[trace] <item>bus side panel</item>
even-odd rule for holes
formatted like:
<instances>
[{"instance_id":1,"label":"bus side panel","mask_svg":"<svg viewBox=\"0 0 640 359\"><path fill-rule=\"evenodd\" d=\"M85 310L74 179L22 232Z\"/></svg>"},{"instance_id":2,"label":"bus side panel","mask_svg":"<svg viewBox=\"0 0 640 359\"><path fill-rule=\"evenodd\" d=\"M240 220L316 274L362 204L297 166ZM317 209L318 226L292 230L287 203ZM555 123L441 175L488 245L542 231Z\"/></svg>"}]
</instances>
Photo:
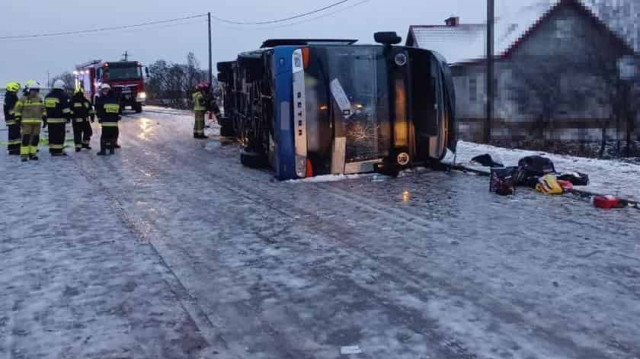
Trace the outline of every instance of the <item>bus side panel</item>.
<instances>
[{"instance_id":1,"label":"bus side panel","mask_svg":"<svg viewBox=\"0 0 640 359\"><path fill-rule=\"evenodd\" d=\"M273 73L275 74L274 83L275 87L274 110L274 125L273 125L275 141L275 174L277 179L282 180L293 179L297 178L295 164L295 153L294 134L292 110L292 84L293 80L292 67L292 58L293 52L296 47L275 47L272 59Z\"/></svg>"}]
</instances>

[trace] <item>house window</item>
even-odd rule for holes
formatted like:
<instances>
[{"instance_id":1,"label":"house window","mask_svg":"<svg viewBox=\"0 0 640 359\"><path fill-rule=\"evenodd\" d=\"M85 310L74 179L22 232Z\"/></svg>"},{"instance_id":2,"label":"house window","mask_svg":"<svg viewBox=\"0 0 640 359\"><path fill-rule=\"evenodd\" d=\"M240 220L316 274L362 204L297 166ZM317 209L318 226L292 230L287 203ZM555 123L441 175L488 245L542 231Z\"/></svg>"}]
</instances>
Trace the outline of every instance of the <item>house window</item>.
<instances>
[{"instance_id":1,"label":"house window","mask_svg":"<svg viewBox=\"0 0 640 359\"><path fill-rule=\"evenodd\" d=\"M470 77L468 80L468 86L469 102L473 103L477 102L478 98L478 87L477 78L475 77Z\"/></svg>"}]
</instances>

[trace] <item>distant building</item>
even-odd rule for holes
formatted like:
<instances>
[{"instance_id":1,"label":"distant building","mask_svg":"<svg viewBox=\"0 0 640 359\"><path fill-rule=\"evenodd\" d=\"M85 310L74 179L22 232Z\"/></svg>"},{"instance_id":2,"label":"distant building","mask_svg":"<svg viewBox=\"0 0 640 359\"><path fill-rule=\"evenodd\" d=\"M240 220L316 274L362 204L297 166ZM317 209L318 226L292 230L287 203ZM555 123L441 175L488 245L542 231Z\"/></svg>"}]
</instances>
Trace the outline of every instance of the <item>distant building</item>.
<instances>
[{"instance_id":1,"label":"distant building","mask_svg":"<svg viewBox=\"0 0 640 359\"><path fill-rule=\"evenodd\" d=\"M492 141L507 141L512 142L533 140L552 141L578 141L585 142L601 140L604 128L605 137L609 139L622 133L619 121L614 120L614 107L610 96L617 71L616 65L619 58L633 54L633 49L605 25L591 10L578 0L545 0L522 9L516 13L496 20L495 29L496 82L495 115L492 128ZM482 140L485 118L485 76L486 30L484 24L464 24L456 17L451 17L442 25L430 25L410 26L406 45L434 50L442 54L451 64L457 96L457 113L461 138L476 141Z\"/></svg>"}]
</instances>

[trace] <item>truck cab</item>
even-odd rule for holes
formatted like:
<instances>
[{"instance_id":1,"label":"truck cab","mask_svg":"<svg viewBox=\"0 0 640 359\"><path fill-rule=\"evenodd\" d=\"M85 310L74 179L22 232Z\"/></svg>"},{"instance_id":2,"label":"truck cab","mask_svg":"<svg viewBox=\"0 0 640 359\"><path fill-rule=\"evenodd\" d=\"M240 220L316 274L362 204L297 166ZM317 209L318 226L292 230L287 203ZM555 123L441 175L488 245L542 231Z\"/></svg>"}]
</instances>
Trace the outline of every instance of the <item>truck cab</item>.
<instances>
[{"instance_id":1,"label":"truck cab","mask_svg":"<svg viewBox=\"0 0 640 359\"><path fill-rule=\"evenodd\" d=\"M93 100L98 94L98 89L101 84L105 83L110 85L112 89L119 98L123 108L127 107L131 107L135 112L140 113L147 97L145 90L143 68L142 64L136 61L113 61L107 62L99 60L95 60L88 63L77 66L74 72L76 78L77 86L81 86L90 96Z\"/></svg>"}]
</instances>

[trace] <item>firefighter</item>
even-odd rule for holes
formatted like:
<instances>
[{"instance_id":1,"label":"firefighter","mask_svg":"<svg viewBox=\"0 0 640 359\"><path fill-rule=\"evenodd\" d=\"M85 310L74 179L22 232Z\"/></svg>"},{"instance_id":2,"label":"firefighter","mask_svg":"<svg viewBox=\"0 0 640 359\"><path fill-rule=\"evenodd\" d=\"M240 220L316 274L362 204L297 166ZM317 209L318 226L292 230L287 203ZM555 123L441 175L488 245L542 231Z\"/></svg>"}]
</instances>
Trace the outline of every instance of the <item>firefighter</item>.
<instances>
[{"instance_id":1,"label":"firefighter","mask_svg":"<svg viewBox=\"0 0 640 359\"><path fill-rule=\"evenodd\" d=\"M6 85L6 90L3 110L8 132L8 151L9 155L20 155L20 149L21 139L20 132L20 123L16 120L14 112L15 106L19 99L17 94L21 87L19 83L15 82L11 82Z\"/></svg>"},{"instance_id":2,"label":"firefighter","mask_svg":"<svg viewBox=\"0 0 640 359\"><path fill-rule=\"evenodd\" d=\"M205 97L206 89L204 84L199 84L195 86L195 91L193 95L194 109L195 117L195 121L193 134L194 138L199 139L204 139L209 138L204 134L205 120L205 115L208 106L207 102L207 98Z\"/></svg>"},{"instance_id":3,"label":"firefighter","mask_svg":"<svg viewBox=\"0 0 640 359\"><path fill-rule=\"evenodd\" d=\"M110 154L114 154L116 141L118 137L118 122L120 118L121 107L120 106L119 100L113 93L109 85L104 83L100 85L100 96L96 99L95 106L98 119L102 129L101 134L99 155L103 156L107 154L106 150L108 149Z\"/></svg>"},{"instance_id":4,"label":"firefighter","mask_svg":"<svg viewBox=\"0 0 640 359\"><path fill-rule=\"evenodd\" d=\"M71 100L71 105L73 113L73 127L75 150L76 152L80 152L83 148L86 149L91 150L90 144L90 140L93 133L91 125L95 120L95 114L92 103L85 97L83 89L80 86L75 92ZM91 119L91 124L89 121L89 116Z\"/></svg>"},{"instance_id":5,"label":"firefighter","mask_svg":"<svg viewBox=\"0 0 640 359\"><path fill-rule=\"evenodd\" d=\"M64 89L66 84L63 80L56 80L53 85L53 89L47 95L44 100L47 113L47 119L46 124L49 130L49 148L51 156L66 156L67 154L63 151L66 133L66 123L71 122L72 113L70 105L70 100Z\"/></svg>"},{"instance_id":6,"label":"firefighter","mask_svg":"<svg viewBox=\"0 0 640 359\"><path fill-rule=\"evenodd\" d=\"M22 138L20 150L20 154L23 162L30 160L38 160L37 151L39 141L40 127L44 123L46 126L46 111L44 103L39 95L40 87L39 83L34 82L29 84L29 92L27 96L23 96L16 104L14 111L15 118L21 125L21 132Z\"/></svg>"}]
</instances>

